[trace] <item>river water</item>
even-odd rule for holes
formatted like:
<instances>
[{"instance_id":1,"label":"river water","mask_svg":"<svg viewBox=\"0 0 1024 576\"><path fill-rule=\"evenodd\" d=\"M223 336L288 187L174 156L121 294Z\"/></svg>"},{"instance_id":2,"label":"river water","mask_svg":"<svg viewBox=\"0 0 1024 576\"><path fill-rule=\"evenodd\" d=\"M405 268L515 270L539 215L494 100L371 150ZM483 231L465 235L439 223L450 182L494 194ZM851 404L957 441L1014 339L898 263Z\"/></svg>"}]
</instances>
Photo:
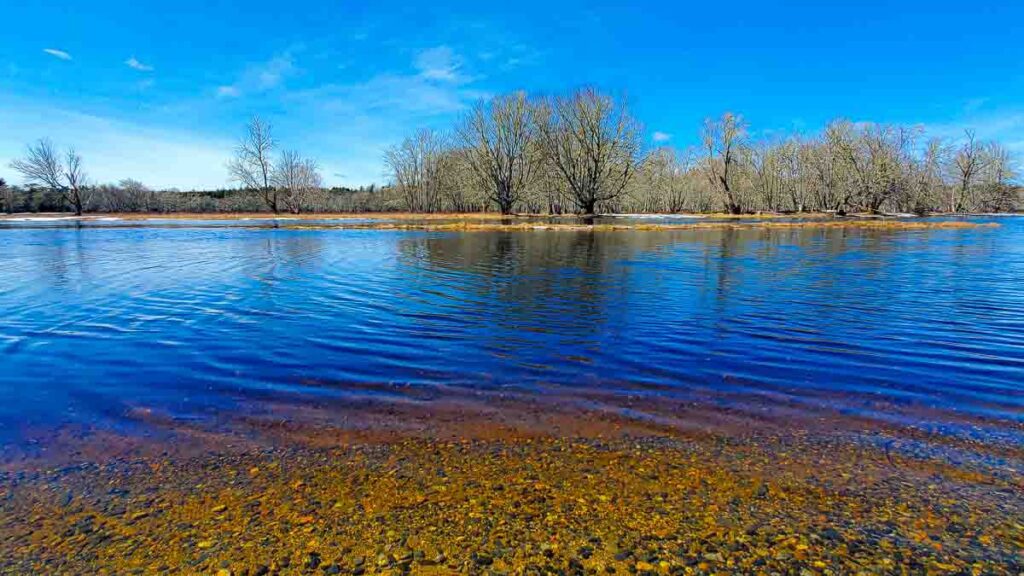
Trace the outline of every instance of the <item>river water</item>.
<instances>
[{"instance_id":1,"label":"river water","mask_svg":"<svg viewBox=\"0 0 1024 576\"><path fill-rule=\"evenodd\" d=\"M541 403L551 394L640 419L671 417L645 406L686 405L688 416L722 410L750 426L845 418L900 425L1020 447L1024 417L1024 218L979 218L1001 224L998 228L895 230L843 228L587 231L488 231L454 232L296 228L267 221L31 222L0 221L0 439L6 451L28 440L29 432L78 425L144 434L139 409L201 426L270 402L291 407L372 397L382 402L407 402L406 390L429 391L432 401L473 391L512 393ZM644 399L646 404L616 402L619 398Z\"/></svg>"}]
</instances>

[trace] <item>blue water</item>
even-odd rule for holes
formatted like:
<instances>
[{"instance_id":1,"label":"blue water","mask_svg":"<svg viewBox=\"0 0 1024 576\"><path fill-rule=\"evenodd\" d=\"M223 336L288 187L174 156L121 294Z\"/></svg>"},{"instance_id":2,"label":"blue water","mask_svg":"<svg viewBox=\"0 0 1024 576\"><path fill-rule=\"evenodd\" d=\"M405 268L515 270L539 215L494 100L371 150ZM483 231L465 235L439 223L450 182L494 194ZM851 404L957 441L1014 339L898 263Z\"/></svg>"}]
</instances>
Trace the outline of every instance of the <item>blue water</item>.
<instances>
[{"instance_id":1,"label":"blue water","mask_svg":"<svg viewBox=\"0 0 1024 576\"><path fill-rule=\"evenodd\" d=\"M291 228L266 223L0 222L0 432L5 443L17 442L20 430L73 423L118 427L130 419L131 408L141 406L186 419L245 410L250 401L269 398L296 404L326 397L340 398L368 384L526 391L542 398L550 389L693 400L760 414L777 405L780 419L823 410L938 426L976 417L989 432L1019 442L1024 413L1024 218L1006 217L999 228L891 231L848 229L637 231L615 232L436 232Z\"/></svg>"}]
</instances>

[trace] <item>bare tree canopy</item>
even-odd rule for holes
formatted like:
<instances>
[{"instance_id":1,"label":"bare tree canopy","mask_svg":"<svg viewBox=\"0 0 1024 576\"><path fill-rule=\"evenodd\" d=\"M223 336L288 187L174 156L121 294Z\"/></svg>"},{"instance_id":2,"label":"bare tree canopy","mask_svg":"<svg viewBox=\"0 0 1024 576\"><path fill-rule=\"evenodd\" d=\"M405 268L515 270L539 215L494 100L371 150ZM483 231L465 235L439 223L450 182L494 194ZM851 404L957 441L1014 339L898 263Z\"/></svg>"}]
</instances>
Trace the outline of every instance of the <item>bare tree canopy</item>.
<instances>
[{"instance_id":1,"label":"bare tree canopy","mask_svg":"<svg viewBox=\"0 0 1024 576\"><path fill-rule=\"evenodd\" d=\"M4 210L9 214L14 213L14 192L13 188L7 185L6 181L2 178L0 178L0 198L3 202Z\"/></svg>"},{"instance_id":2,"label":"bare tree canopy","mask_svg":"<svg viewBox=\"0 0 1024 576\"><path fill-rule=\"evenodd\" d=\"M705 167L708 178L721 193L725 211L731 214L740 214L744 209L735 181L738 175L737 165L746 145L746 124L740 116L727 112L718 120L706 119L701 134L706 154Z\"/></svg>"},{"instance_id":3,"label":"bare tree canopy","mask_svg":"<svg viewBox=\"0 0 1024 576\"><path fill-rule=\"evenodd\" d=\"M276 144L272 135L271 126L257 117L253 117L248 126L246 135L237 144L234 157L227 165L233 179L247 189L260 192L268 208L276 214L280 209L277 191L271 180L274 169L272 161L272 154Z\"/></svg>"},{"instance_id":4,"label":"bare tree canopy","mask_svg":"<svg viewBox=\"0 0 1024 576\"><path fill-rule=\"evenodd\" d=\"M385 186L325 187L316 161L291 150L279 151L269 124L253 117L227 166L238 189L205 191L153 190L130 178L116 184L86 185L81 157L72 149L60 153L47 139L38 141L9 165L25 177L25 185L0 186L0 211L35 211L166 212L327 212L406 211L418 212L499 210L503 213L688 212L803 212L915 214L1024 211L1024 192L1019 175L1018 156L998 142L979 139L970 129L957 139L927 138L922 127L834 119L817 133L751 136L741 116L729 112L702 123L699 146L680 151L668 144L672 136L655 133L648 136L660 146L647 155L641 129L623 101L589 88L536 101L517 91L477 103L450 131L421 130L384 152L389 181Z\"/></svg>"},{"instance_id":5,"label":"bare tree canopy","mask_svg":"<svg viewBox=\"0 0 1024 576\"><path fill-rule=\"evenodd\" d=\"M85 194L85 174L82 167L82 159L73 148L68 148L62 159L48 139L42 139L28 146L25 158L13 161L10 165L13 169L21 173L30 185L39 185L59 193L66 203L71 205L76 215L81 215L86 201Z\"/></svg>"},{"instance_id":6,"label":"bare tree canopy","mask_svg":"<svg viewBox=\"0 0 1024 576\"><path fill-rule=\"evenodd\" d=\"M977 177L985 170L988 161L984 147L977 143L974 131L966 129L964 142L954 156L953 161L959 185L952 189L949 207L949 211L954 213L964 211L968 203L970 195L975 186Z\"/></svg>"},{"instance_id":7,"label":"bare tree canopy","mask_svg":"<svg viewBox=\"0 0 1024 576\"><path fill-rule=\"evenodd\" d=\"M389 169L393 184L397 188L405 203L406 209L416 212L434 212L439 210L447 174L451 170L452 159L450 139L445 135L426 129L418 132L415 136L407 138L399 145L385 151L385 161Z\"/></svg>"},{"instance_id":8,"label":"bare tree canopy","mask_svg":"<svg viewBox=\"0 0 1024 576\"><path fill-rule=\"evenodd\" d=\"M534 178L540 160L537 148L537 126L534 106L521 91L511 95L499 96L488 102L478 103L459 127L458 134L465 151L467 160L479 179L486 183L490 200L497 204L502 214L509 214L520 201Z\"/></svg>"},{"instance_id":9,"label":"bare tree canopy","mask_svg":"<svg viewBox=\"0 0 1024 576\"><path fill-rule=\"evenodd\" d=\"M280 156L273 173L272 182L282 193L284 206L290 212L296 214L300 213L303 206L307 204L314 194L322 188L322 180L316 160L302 158L298 152L292 151L283 151Z\"/></svg>"},{"instance_id":10,"label":"bare tree canopy","mask_svg":"<svg viewBox=\"0 0 1024 576\"><path fill-rule=\"evenodd\" d=\"M566 96L548 99L545 108L539 115L538 124L546 158L565 181L572 200L581 214L593 214L600 203L614 200L622 194L643 161L639 124L630 114L624 101L600 93L592 88L585 88Z\"/></svg>"}]
</instances>

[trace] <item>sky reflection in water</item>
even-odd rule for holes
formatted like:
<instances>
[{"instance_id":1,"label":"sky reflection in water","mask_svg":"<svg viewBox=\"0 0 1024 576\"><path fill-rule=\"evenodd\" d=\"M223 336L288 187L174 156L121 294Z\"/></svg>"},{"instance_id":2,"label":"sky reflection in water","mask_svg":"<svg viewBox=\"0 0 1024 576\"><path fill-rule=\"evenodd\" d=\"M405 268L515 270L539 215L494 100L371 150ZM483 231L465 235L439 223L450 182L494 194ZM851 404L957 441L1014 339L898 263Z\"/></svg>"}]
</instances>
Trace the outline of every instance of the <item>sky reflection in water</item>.
<instances>
[{"instance_id":1,"label":"sky reflection in water","mask_svg":"<svg viewBox=\"0 0 1024 576\"><path fill-rule=\"evenodd\" d=\"M66 223L0 223L0 394L0 429L7 444L25 427L83 422L122 427L130 407L145 406L185 419L243 409L249 400L270 398L295 403L367 393L364 384L409 384L477 389L512 389L540 395L552 388L703 402L780 417L826 409L889 421L920 417L922 426L952 426L965 415L990 422L983 434L1019 443L1024 405L1024 219L1003 218L999 229L889 231L842 229L644 231L595 233L557 231L451 233L361 230L296 230L231 223L144 226L97 222L83 227ZM914 406L919 417L892 407Z\"/></svg>"}]
</instances>

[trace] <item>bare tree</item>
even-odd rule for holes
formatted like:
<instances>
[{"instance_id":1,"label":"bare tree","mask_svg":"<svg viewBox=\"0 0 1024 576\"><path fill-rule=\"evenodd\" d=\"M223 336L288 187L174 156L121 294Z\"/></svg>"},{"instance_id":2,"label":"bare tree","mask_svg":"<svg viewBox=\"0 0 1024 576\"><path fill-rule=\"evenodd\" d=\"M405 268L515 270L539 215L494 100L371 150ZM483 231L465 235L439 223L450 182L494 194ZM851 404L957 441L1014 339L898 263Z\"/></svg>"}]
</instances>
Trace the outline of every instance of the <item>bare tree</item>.
<instances>
[{"instance_id":1,"label":"bare tree","mask_svg":"<svg viewBox=\"0 0 1024 576\"><path fill-rule=\"evenodd\" d=\"M117 186L123 191L127 204L131 210L147 212L152 210L154 202L153 191L143 183L134 179L129 178L121 180Z\"/></svg>"},{"instance_id":2,"label":"bare tree","mask_svg":"<svg viewBox=\"0 0 1024 576\"><path fill-rule=\"evenodd\" d=\"M786 168L782 155L783 149L780 145L776 145L768 142L760 142L748 148L749 158L748 162L753 171L755 186L763 209L774 212L780 211L786 184L785 175Z\"/></svg>"},{"instance_id":3,"label":"bare tree","mask_svg":"<svg viewBox=\"0 0 1024 576\"><path fill-rule=\"evenodd\" d=\"M446 171L451 168L450 142L446 136L430 130L421 130L414 137L406 138L402 144L388 149L385 153L385 161L390 171L394 185L399 191L408 210L414 212L433 212L440 209L440 202L445 183Z\"/></svg>"},{"instance_id":4,"label":"bare tree","mask_svg":"<svg viewBox=\"0 0 1024 576\"><path fill-rule=\"evenodd\" d=\"M779 158L783 175L783 184L785 192L789 199L791 209L799 213L804 212L808 206L808 180L806 171L808 158L807 151L808 147L802 140L799 135L790 138L781 145L779 151Z\"/></svg>"},{"instance_id":5,"label":"bare tree","mask_svg":"<svg viewBox=\"0 0 1024 576\"><path fill-rule=\"evenodd\" d=\"M702 132L702 139L707 156L705 164L708 179L718 188L722 195L725 211L731 214L740 214L744 209L738 193L736 180L740 160L746 137L746 125L740 116L727 112L717 121L706 118Z\"/></svg>"},{"instance_id":6,"label":"bare tree","mask_svg":"<svg viewBox=\"0 0 1024 576\"><path fill-rule=\"evenodd\" d=\"M660 212L677 213L685 210L690 196L690 187L689 174L692 168L693 152L688 150L680 154L673 148L666 146L657 149L650 153L645 160L640 172L636 192L632 194L635 201L639 201L638 210L645 212Z\"/></svg>"},{"instance_id":7,"label":"bare tree","mask_svg":"<svg viewBox=\"0 0 1024 576\"><path fill-rule=\"evenodd\" d=\"M239 142L235 150L235 156L228 164L228 168L234 180L250 191L258 191L267 207L276 214L280 209L277 190L271 180L274 169L271 156L276 143L272 137L271 126L257 117L253 117L248 126L246 135Z\"/></svg>"},{"instance_id":8,"label":"bare tree","mask_svg":"<svg viewBox=\"0 0 1024 576\"><path fill-rule=\"evenodd\" d=\"M550 99L543 111L538 114L538 126L546 157L565 181L572 200L581 214L593 214L600 203L612 200L620 196L643 161L639 123L631 116L625 102L600 93L591 87L576 91L568 96Z\"/></svg>"},{"instance_id":9,"label":"bare tree","mask_svg":"<svg viewBox=\"0 0 1024 576\"><path fill-rule=\"evenodd\" d=\"M26 157L12 162L10 166L24 176L30 185L37 185L46 187L60 194L63 200L72 206L76 215L81 215L86 201L85 174L82 168L82 159L72 147L68 149L63 158L60 157L49 140L41 139L36 144L28 146Z\"/></svg>"},{"instance_id":10,"label":"bare tree","mask_svg":"<svg viewBox=\"0 0 1024 576\"><path fill-rule=\"evenodd\" d=\"M443 152L443 157L440 162L444 169L441 175L441 191L445 209L457 212L486 211L490 203L494 201L492 196L483 191L490 190L491 183L482 177L472 166L469 158L470 154L467 149L451 147Z\"/></svg>"},{"instance_id":11,"label":"bare tree","mask_svg":"<svg viewBox=\"0 0 1024 576\"><path fill-rule=\"evenodd\" d=\"M536 172L537 156L533 151L537 144L537 124L534 113L535 108L523 92L510 95L499 96L486 103L478 103L459 127L458 135L465 149L467 160L480 179L488 184L490 199L497 204L502 214L510 214L529 186Z\"/></svg>"},{"instance_id":12,"label":"bare tree","mask_svg":"<svg viewBox=\"0 0 1024 576\"><path fill-rule=\"evenodd\" d=\"M0 197L3 201L5 211L9 214L13 213L14 209L13 207L14 203L14 193L13 188L7 185L6 181L2 178L0 178Z\"/></svg>"},{"instance_id":13,"label":"bare tree","mask_svg":"<svg viewBox=\"0 0 1024 576\"><path fill-rule=\"evenodd\" d=\"M304 159L296 151L283 151L280 156L273 173L272 182L282 193L284 206L290 212L296 214L300 213L303 207L308 204L314 194L322 188L322 180L316 160Z\"/></svg>"},{"instance_id":14,"label":"bare tree","mask_svg":"<svg viewBox=\"0 0 1024 576\"><path fill-rule=\"evenodd\" d=\"M949 205L949 211L954 213L966 210L978 176L986 167L987 161L983 146L976 142L975 133L971 130L965 130L966 139L953 158L954 165L958 179L958 185L952 189Z\"/></svg>"},{"instance_id":15,"label":"bare tree","mask_svg":"<svg viewBox=\"0 0 1024 576\"><path fill-rule=\"evenodd\" d=\"M852 137L852 124L845 120L833 120L826 127L823 133L809 144L809 148L805 153L807 157L809 177L812 189L811 199L815 210L841 212L848 208L852 192L847 184L848 172L844 151Z\"/></svg>"},{"instance_id":16,"label":"bare tree","mask_svg":"<svg viewBox=\"0 0 1024 576\"><path fill-rule=\"evenodd\" d=\"M997 212L1013 210L1020 199L1018 190L1009 183L1018 176L1013 157L1008 149L999 143L991 142L985 146L985 169L983 175L982 196L979 208L986 211L993 211Z\"/></svg>"},{"instance_id":17,"label":"bare tree","mask_svg":"<svg viewBox=\"0 0 1024 576\"><path fill-rule=\"evenodd\" d=\"M943 168L948 162L950 150L940 138L932 138L926 144L921 158L914 165L913 196L907 203L906 208L915 213L923 215L944 204L944 194L947 184L943 177Z\"/></svg>"},{"instance_id":18,"label":"bare tree","mask_svg":"<svg viewBox=\"0 0 1024 576\"><path fill-rule=\"evenodd\" d=\"M909 187L907 170L909 154L916 139L916 131L905 127L874 124L867 124L861 126L852 139L846 141L844 148L847 163L852 169L851 173L856 189L856 201L860 208L872 213L879 212L884 204L889 200L903 196Z\"/></svg>"}]
</instances>

